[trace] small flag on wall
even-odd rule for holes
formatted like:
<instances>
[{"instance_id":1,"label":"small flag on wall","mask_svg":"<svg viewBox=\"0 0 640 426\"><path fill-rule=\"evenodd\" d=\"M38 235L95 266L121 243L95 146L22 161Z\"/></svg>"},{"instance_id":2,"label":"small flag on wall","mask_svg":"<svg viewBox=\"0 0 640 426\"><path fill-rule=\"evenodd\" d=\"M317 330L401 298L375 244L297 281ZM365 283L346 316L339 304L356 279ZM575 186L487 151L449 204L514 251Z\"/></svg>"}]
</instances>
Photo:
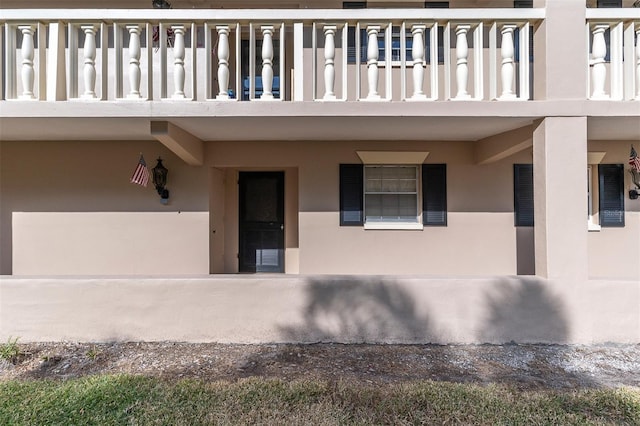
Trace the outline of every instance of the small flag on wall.
<instances>
[{"instance_id":1,"label":"small flag on wall","mask_svg":"<svg viewBox=\"0 0 640 426\"><path fill-rule=\"evenodd\" d=\"M633 171L634 170L640 173L640 159L632 144L630 154L629 163Z\"/></svg>"},{"instance_id":2,"label":"small flag on wall","mask_svg":"<svg viewBox=\"0 0 640 426\"><path fill-rule=\"evenodd\" d=\"M149 179L149 171L145 161L141 153L138 164L131 178L131 182L146 187L148 183Z\"/></svg>"}]
</instances>

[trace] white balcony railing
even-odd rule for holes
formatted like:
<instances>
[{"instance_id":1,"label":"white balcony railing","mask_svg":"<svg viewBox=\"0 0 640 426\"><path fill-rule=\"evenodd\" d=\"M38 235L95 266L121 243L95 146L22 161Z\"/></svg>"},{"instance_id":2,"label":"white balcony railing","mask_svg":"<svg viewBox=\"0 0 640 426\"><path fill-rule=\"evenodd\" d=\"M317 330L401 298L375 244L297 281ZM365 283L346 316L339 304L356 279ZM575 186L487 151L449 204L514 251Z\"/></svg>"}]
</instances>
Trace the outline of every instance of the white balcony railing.
<instances>
[{"instance_id":1,"label":"white balcony railing","mask_svg":"<svg viewBox=\"0 0 640 426\"><path fill-rule=\"evenodd\" d=\"M586 36L588 40L588 55L590 70L590 78L588 88L588 98L595 100L640 100L640 20L638 16L638 9L587 9L587 15Z\"/></svg>"},{"instance_id":2,"label":"white balcony railing","mask_svg":"<svg viewBox=\"0 0 640 426\"><path fill-rule=\"evenodd\" d=\"M5 57L1 73L0 100L138 101L151 100L199 101L276 100L299 101L344 101L527 100L531 98L532 66L531 32L534 24L544 18L544 9L471 9L265 10L116 10L1 10L0 21L0 46Z\"/></svg>"}]
</instances>

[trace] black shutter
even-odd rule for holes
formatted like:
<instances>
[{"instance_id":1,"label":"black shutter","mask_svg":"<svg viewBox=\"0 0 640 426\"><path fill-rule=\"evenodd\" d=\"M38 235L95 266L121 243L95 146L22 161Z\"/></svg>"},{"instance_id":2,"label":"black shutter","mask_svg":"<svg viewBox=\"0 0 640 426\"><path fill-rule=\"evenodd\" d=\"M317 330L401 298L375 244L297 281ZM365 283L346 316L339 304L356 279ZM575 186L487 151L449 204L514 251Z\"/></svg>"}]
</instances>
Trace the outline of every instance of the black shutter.
<instances>
[{"instance_id":1,"label":"black shutter","mask_svg":"<svg viewBox=\"0 0 640 426\"><path fill-rule=\"evenodd\" d=\"M340 164L340 226L362 226L364 222L363 209L363 164Z\"/></svg>"},{"instance_id":2,"label":"black shutter","mask_svg":"<svg viewBox=\"0 0 640 426\"><path fill-rule=\"evenodd\" d=\"M449 7L449 1L426 1L424 6L425 8L438 9L448 9Z\"/></svg>"},{"instance_id":3,"label":"black shutter","mask_svg":"<svg viewBox=\"0 0 640 426\"><path fill-rule=\"evenodd\" d=\"M514 0L514 8L533 8L533 0Z\"/></svg>"},{"instance_id":4,"label":"black shutter","mask_svg":"<svg viewBox=\"0 0 640 426\"><path fill-rule=\"evenodd\" d=\"M624 206L624 168L622 164L599 164L598 168L599 178L599 209L600 225L603 227L625 227Z\"/></svg>"},{"instance_id":5,"label":"black shutter","mask_svg":"<svg viewBox=\"0 0 640 426\"><path fill-rule=\"evenodd\" d=\"M367 2L365 1L345 1L347 2L343 2L343 9L363 9L367 7Z\"/></svg>"},{"instance_id":6,"label":"black shutter","mask_svg":"<svg viewBox=\"0 0 640 426\"><path fill-rule=\"evenodd\" d=\"M422 171L423 213L423 224L427 226L447 226L447 197L446 174L446 164L422 164Z\"/></svg>"},{"instance_id":7,"label":"black shutter","mask_svg":"<svg viewBox=\"0 0 640 426\"><path fill-rule=\"evenodd\" d=\"M514 164L514 202L515 226L534 226L534 201L533 178L533 164Z\"/></svg>"},{"instance_id":8,"label":"black shutter","mask_svg":"<svg viewBox=\"0 0 640 426\"><path fill-rule=\"evenodd\" d=\"M597 0L597 8L622 8L622 0Z\"/></svg>"}]
</instances>

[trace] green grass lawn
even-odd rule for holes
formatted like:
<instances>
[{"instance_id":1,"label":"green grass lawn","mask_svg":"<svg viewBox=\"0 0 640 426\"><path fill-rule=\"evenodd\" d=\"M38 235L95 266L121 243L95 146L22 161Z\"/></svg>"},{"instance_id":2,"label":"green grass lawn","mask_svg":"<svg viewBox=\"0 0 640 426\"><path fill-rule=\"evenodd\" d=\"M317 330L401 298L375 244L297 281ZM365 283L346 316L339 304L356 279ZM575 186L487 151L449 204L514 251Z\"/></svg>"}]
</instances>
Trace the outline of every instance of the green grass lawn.
<instances>
[{"instance_id":1,"label":"green grass lawn","mask_svg":"<svg viewBox=\"0 0 640 426\"><path fill-rule=\"evenodd\" d=\"M483 386L425 381L381 387L326 383L317 381L291 382L253 378L232 383L185 380L172 382L156 378L132 376L96 376L66 381L0 381L0 425L116 425L295 424L330 425L335 424L472 424L477 425L564 424L640 424L640 388L563 391L523 391L502 386Z\"/></svg>"}]
</instances>

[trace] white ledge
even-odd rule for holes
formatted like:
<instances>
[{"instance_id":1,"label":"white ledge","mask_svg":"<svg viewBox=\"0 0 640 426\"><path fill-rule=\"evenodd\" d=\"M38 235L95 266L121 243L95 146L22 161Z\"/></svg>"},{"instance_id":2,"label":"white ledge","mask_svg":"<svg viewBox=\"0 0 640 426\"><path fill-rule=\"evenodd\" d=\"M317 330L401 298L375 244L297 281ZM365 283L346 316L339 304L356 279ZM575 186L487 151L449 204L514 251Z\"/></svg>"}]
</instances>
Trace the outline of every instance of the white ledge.
<instances>
[{"instance_id":1,"label":"white ledge","mask_svg":"<svg viewBox=\"0 0 640 426\"><path fill-rule=\"evenodd\" d=\"M586 19L591 20L591 19L598 20L612 20L610 21L625 19L640 19L640 9L636 8L587 8L586 11Z\"/></svg>"},{"instance_id":2,"label":"white ledge","mask_svg":"<svg viewBox=\"0 0 640 426\"><path fill-rule=\"evenodd\" d=\"M396 223L390 222L369 222L364 224L364 229L367 230L423 230L423 224L415 222L400 222Z\"/></svg>"},{"instance_id":3,"label":"white ledge","mask_svg":"<svg viewBox=\"0 0 640 426\"><path fill-rule=\"evenodd\" d=\"M214 20L218 21L243 22L270 21L274 22L291 21L299 22L326 21L337 21L341 22L359 20L365 21L384 20L477 20L485 21L498 20L509 20L513 21L545 19L545 8L517 9L506 8L416 9L395 8L346 10L340 9L203 9L3 9L0 21L24 21L35 20L44 22L61 20L77 22L91 20L112 22L117 21L127 22L168 21L177 22L185 20L199 22Z\"/></svg>"},{"instance_id":4,"label":"white ledge","mask_svg":"<svg viewBox=\"0 0 640 426\"><path fill-rule=\"evenodd\" d=\"M395 151L357 151L356 153L364 164L423 164L430 152Z\"/></svg>"}]
</instances>

